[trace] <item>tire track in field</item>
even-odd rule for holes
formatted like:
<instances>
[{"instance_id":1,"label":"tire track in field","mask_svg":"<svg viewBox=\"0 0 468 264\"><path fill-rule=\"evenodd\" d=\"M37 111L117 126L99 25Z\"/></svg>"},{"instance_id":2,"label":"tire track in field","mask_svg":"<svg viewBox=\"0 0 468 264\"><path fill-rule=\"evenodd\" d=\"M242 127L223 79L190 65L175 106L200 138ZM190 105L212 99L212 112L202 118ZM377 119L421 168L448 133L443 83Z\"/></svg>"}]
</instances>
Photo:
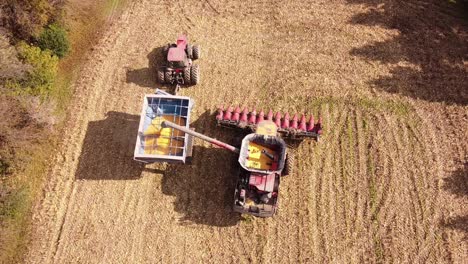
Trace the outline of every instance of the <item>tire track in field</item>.
<instances>
[{"instance_id":1,"label":"tire track in field","mask_svg":"<svg viewBox=\"0 0 468 264\"><path fill-rule=\"evenodd\" d=\"M421 185L421 179L426 176L420 170L420 163L418 159L414 159L411 165L410 170L410 182L411 198L413 207L414 215L413 214L414 220L413 226L415 238L415 248L416 252L420 251L422 246L421 243L421 239L424 235L424 231L422 227L424 224L424 206L423 204L426 197L424 190ZM419 140L414 130L411 126L408 126L408 137L409 145L414 152L413 153L419 157L423 158L421 151L421 145Z\"/></svg>"},{"instance_id":2,"label":"tire track in field","mask_svg":"<svg viewBox=\"0 0 468 264\"><path fill-rule=\"evenodd\" d=\"M400 229L402 228L406 229L407 234L415 244L412 243L407 245L406 246L402 245L406 252L402 255L403 259L407 259L409 254L414 253L417 249L418 243L416 239L418 231L417 226L419 219L417 211L418 209L418 203L417 190L414 190L414 186L413 165L412 160L405 159L404 166L409 170L404 174L405 184L402 186L405 191L402 198L406 200L402 202L404 206L406 204L407 208L403 207L408 215L402 214L404 215L399 216L407 221L406 225L400 225ZM411 145L410 140L410 133L408 129L406 124L402 126L403 138L403 143L406 147L404 153L404 157L411 157L411 154L409 153Z\"/></svg>"},{"instance_id":3,"label":"tire track in field","mask_svg":"<svg viewBox=\"0 0 468 264\"><path fill-rule=\"evenodd\" d=\"M379 255L377 256L379 261L391 261L392 257L390 248L392 239L389 233L391 230L390 224L387 220L387 214L392 219L394 207L392 203L395 191L395 181L399 174L395 169L399 167L398 158L402 156L398 149L397 138L395 130L398 126L394 117L379 115L378 123L382 134L378 143L378 150L376 176L378 184L375 205L373 209L373 222L379 223L374 226L375 238L377 242L375 243L376 249L374 249Z\"/></svg>"},{"instance_id":4,"label":"tire track in field","mask_svg":"<svg viewBox=\"0 0 468 264\"><path fill-rule=\"evenodd\" d=\"M344 221L344 227L346 227L346 233L342 235L345 237L349 234L349 223L350 219L347 213L351 211L350 209L352 200L349 199L346 189L354 185L351 182L352 173L350 173L351 167L353 162L351 161L354 157L353 153L354 147L352 144L353 140L354 134L350 134L351 119L349 116L346 129L347 137L340 138L339 148L340 146L340 155L339 157L341 165L341 177L337 178L342 178L339 188L341 191L339 201L343 202L343 210L339 213L342 217ZM353 118L356 113L353 110ZM355 127L354 126L354 131L357 131Z\"/></svg>"},{"instance_id":5,"label":"tire track in field","mask_svg":"<svg viewBox=\"0 0 468 264\"><path fill-rule=\"evenodd\" d=\"M428 254L423 249L427 247L426 242L428 235L429 222L433 222L434 215L430 214L432 205L437 199L439 186L438 187L436 179L432 179L430 187L427 184L427 177L428 175L437 177L438 173L434 173L432 166L438 166L434 164L427 146L427 142L421 134L416 130L412 124L409 124L408 128L409 128L411 139L415 153L416 158L414 161L414 177L412 177L412 182L414 190L414 194L417 199L415 205L418 209L417 211L420 215L419 217L417 237L418 247L418 253L416 256L418 260L422 261L426 258L425 254ZM430 167L427 166L431 163ZM434 186L434 182L437 184Z\"/></svg>"},{"instance_id":6,"label":"tire track in field","mask_svg":"<svg viewBox=\"0 0 468 264\"><path fill-rule=\"evenodd\" d=\"M397 228L395 225L396 209L394 203L396 196L399 177L401 176L399 167L401 167L404 163L402 149L403 148L400 142L399 135L400 126L401 121L394 117L384 116L387 129L391 129L386 134L387 138L386 141L393 144L386 144L386 147L391 149L385 152L389 154L389 160L388 167L389 171L388 176L392 178L384 188L388 188L385 195L386 197L385 203L380 203L380 213L379 220L381 224L379 230L382 235L382 245L384 252L384 260L392 262L398 257L397 250L394 249L392 232Z\"/></svg>"},{"instance_id":7,"label":"tire track in field","mask_svg":"<svg viewBox=\"0 0 468 264\"><path fill-rule=\"evenodd\" d=\"M313 208L312 204L314 199L313 187L315 183L315 179L319 176L316 173L318 169L314 166L319 157L315 151L318 146L317 142L312 141L306 142L296 150L289 150L295 152L296 160L295 166L298 166L292 176L298 178L298 184L303 185L305 188L298 193L296 200L302 201L298 208L298 219L301 220L299 224L300 229L297 234L298 248L299 249L298 256L298 261L304 263L312 261L313 253L313 236L312 231L313 222L311 221L313 214ZM329 116L328 112L323 115Z\"/></svg>"},{"instance_id":8,"label":"tire track in field","mask_svg":"<svg viewBox=\"0 0 468 264\"><path fill-rule=\"evenodd\" d=\"M343 162L343 171L344 185L342 186L344 194L342 200L345 204L344 220L341 228L345 235L343 235L345 243L342 243L342 248L338 253L340 256L340 260L349 259L354 262L358 262L359 256L363 254L360 251L363 245L360 233L362 227L358 224L362 219L363 216L359 214L359 209L362 199L359 194L359 189L366 177L366 173L367 169L359 169L360 150L362 145L366 144L362 149L367 149L366 139L362 139L365 135L363 128L363 123L366 117L359 108L353 107L351 111L353 113L348 120L346 127L346 131L341 140L341 158Z\"/></svg>"},{"instance_id":9,"label":"tire track in field","mask_svg":"<svg viewBox=\"0 0 468 264\"><path fill-rule=\"evenodd\" d=\"M427 128L431 128L426 131L420 131L420 135L421 135L426 147L427 158L430 162L430 165L425 163L427 171L433 172L434 178L427 177L426 187L432 191L427 195L432 198L428 206L429 206L427 214L429 216L426 241L428 245L423 248L424 252L427 256L427 261L431 261L434 259L440 261L445 258L450 250L445 247L446 243L440 244L440 237L443 232L439 226L442 216L442 205L441 194L443 171L444 164L441 160L444 156L441 152L440 148L439 135L436 135L434 125L431 121L418 114L418 116L422 121L422 127ZM427 147L432 145L432 148Z\"/></svg>"},{"instance_id":10,"label":"tire track in field","mask_svg":"<svg viewBox=\"0 0 468 264\"><path fill-rule=\"evenodd\" d=\"M329 201L327 206L329 209L329 216L326 237L343 237L346 224L345 223L345 217L343 217L343 211L346 210L344 204L346 203L343 194L345 190L343 182L345 175L344 163L340 154L339 156L340 151L345 149L349 138L348 130L354 116L354 111L351 109L346 109L348 113L344 121L342 126L338 127L339 136L336 141L336 148L331 150L334 154L331 162L333 170L330 171L331 174L329 179L328 188ZM339 253L344 251L343 244L341 244L329 239L328 242L329 247L327 255L331 256L331 262L339 262L343 261Z\"/></svg>"},{"instance_id":11,"label":"tire track in field","mask_svg":"<svg viewBox=\"0 0 468 264\"><path fill-rule=\"evenodd\" d=\"M384 219L384 223L390 223L392 228L389 235L392 243L385 246L389 249L390 256L389 257L392 261L396 261L397 259L401 259L401 250L403 250L398 243L399 243L398 234L399 225L398 220L400 214L396 211L403 209L401 200L403 195L405 194L401 192L405 189L403 186L396 186L391 199L392 203L390 206L388 215L386 219ZM407 147L404 143L404 128L405 124L402 122L398 122L398 124L392 132L395 141L395 145L397 150L397 158L396 162L398 163L400 168L406 168L406 159L405 161ZM401 169L397 171L400 181L407 182L402 179L406 179L405 171Z\"/></svg>"},{"instance_id":12,"label":"tire track in field","mask_svg":"<svg viewBox=\"0 0 468 264\"><path fill-rule=\"evenodd\" d=\"M377 184L380 186L377 188L378 194L374 211L374 214L377 215L381 214L382 208L384 208L387 202L389 192L392 185L393 174L391 170L397 164L391 163L395 158L395 151L394 147L395 143L395 138L391 137L392 133L391 129L392 125L389 124L388 119L383 116L379 116L379 126L381 130L380 140L378 140L377 155L376 157L378 162L377 163L376 174L379 175Z\"/></svg>"},{"instance_id":13,"label":"tire track in field","mask_svg":"<svg viewBox=\"0 0 468 264\"><path fill-rule=\"evenodd\" d=\"M334 114L338 117L334 119L333 131L328 132L332 135L327 136L327 142L322 147L327 150L321 156L321 172L319 172L318 183L317 189L315 190L317 203L316 204L316 220L318 224L317 228L318 238L318 243L320 250L317 255L322 257L321 262L326 261L333 261L329 258L332 256L330 241L327 239L329 235L329 226L328 224L334 209L327 207L330 205L330 201L334 199L330 194L329 188L333 188L329 178L333 176L334 171L333 166L333 153L337 152L336 145L337 141L345 129L345 123L348 115L345 111L336 113L338 109L336 109Z\"/></svg>"},{"instance_id":14,"label":"tire track in field","mask_svg":"<svg viewBox=\"0 0 468 264\"><path fill-rule=\"evenodd\" d=\"M318 207L317 194L318 194L317 190L320 188L321 182L322 172L323 154L323 148L318 146L314 149L314 145L309 146L309 150L313 155L313 159L308 159L306 163L310 168L311 174L309 180L309 185L310 201L308 205L308 209L309 211L308 215L307 220L310 224L309 230L310 242L310 255L306 257L305 261L309 262L313 260L315 262L318 255L316 252L320 250L322 245L319 240L320 240L318 224L318 217L319 213L317 209ZM329 112L329 106L325 105L322 112L326 121L324 125L328 127L327 125L333 121L331 120L336 120L335 112Z\"/></svg>"},{"instance_id":15,"label":"tire track in field","mask_svg":"<svg viewBox=\"0 0 468 264\"><path fill-rule=\"evenodd\" d=\"M441 231L438 225L440 213L436 208L440 208L439 201L440 187L440 180L442 175L442 171L438 151L437 141L433 129L425 131L422 128L430 127L430 124L422 118L420 118L422 125L417 127L410 123L409 126L415 138L414 143L418 145L415 148L417 152L415 162L418 166L417 171L420 176L416 182L422 197L419 203L421 210L422 223L420 228L422 233L419 237L421 250L418 252L417 261L429 261L427 259L437 257L443 255L443 249L436 244L437 236ZM435 250L438 254L433 254Z\"/></svg>"},{"instance_id":16,"label":"tire track in field","mask_svg":"<svg viewBox=\"0 0 468 264\"><path fill-rule=\"evenodd\" d=\"M360 184L360 179L363 178L359 168L359 161L358 163L360 147L363 143L362 136L363 136L362 125L362 114L360 110L354 108L354 121L350 128L352 128L351 135L349 133L350 125L348 125L348 137L349 141L347 147L342 149L342 158L344 165L344 176L346 180L344 188L345 190L345 201L346 205L345 214L346 243L343 244L352 253L348 255L351 262L358 262L358 253L359 245L358 245L352 241L357 241L358 236L356 231L358 210L358 194L357 189Z\"/></svg>"},{"instance_id":17,"label":"tire track in field","mask_svg":"<svg viewBox=\"0 0 468 264\"><path fill-rule=\"evenodd\" d=\"M344 252L348 251L352 252L356 252L359 246L351 242L357 238L355 230L358 201L358 194L357 189L360 184L362 177L357 167L359 154L360 135L362 135L362 131L360 127L361 123L361 115L360 110L354 108L351 110L352 114L348 120L346 127L346 135L342 137L340 145L341 158L342 162L342 176L344 180L342 185L343 193L341 200L344 204L343 216L344 220L342 226L343 231L346 242L342 244L343 248L339 251ZM349 258L353 259L357 261L355 254L350 254ZM348 240L352 240L349 243Z\"/></svg>"},{"instance_id":18,"label":"tire track in field","mask_svg":"<svg viewBox=\"0 0 468 264\"><path fill-rule=\"evenodd\" d=\"M378 242L374 243L377 261L404 259L411 255L422 251L421 237L425 237L425 233L420 230L426 220L424 201L432 199L431 195L427 195L424 191L431 190L417 183L421 181L415 177L426 175L430 175L430 171L423 171L424 163L431 162L423 152L427 151L427 147L411 139L416 137L423 138L407 130L408 125L405 120L381 116L377 116L377 121L380 130L375 135L375 151L369 153L370 157L374 157L372 161L375 165L373 180L371 191L371 200L375 199L369 209L372 216L369 223L376 223L371 229ZM413 234L415 243L412 245L405 242L402 249L398 245L401 235L395 232L394 228L410 228L411 232L405 234ZM402 131L403 140L401 144L398 134L393 131L386 130L395 126ZM398 216L407 219L405 224L392 224ZM397 174L400 179L406 179L406 184L401 185L401 181L392 180ZM401 255L402 250L408 251L408 247L415 252ZM399 208L409 212L408 216L401 212L394 212ZM393 171L397 167L409 169L407 173L403 170ZM400 205L395 205L395 199L401 198ZM380 151L385 148L385 156ZM392 244L397 241L396 249ZM406 190L401 193L400 189Z\"/></svg>"},{"instance_id":19,"label":"tire track in field","mask_svg":"<svg viewBox=\"0 0 468 264\"><path fill-rule=\"evenodd\" d=\"M334 255L341 259L368 260L382 258L377 251L382 249L371 249L376 246L381 247L381 242L377 242L370 248L364 234L371 234L370 240L380 241L380 224L371 224L378 220L380 212L387 202L388 196L388 190L391 186L392 172L388 167L392 164L387 157L381 154L378 150L388 146L394 140L386 136L385 130L380 132L385 123L381 115L375 115L359 110L352 110L350 115L347 119L346 130L339 139L339 144L343 166L342 176L347 182L338 188L343 188L343 197L346 197L345 205L347 213L343 214L344 221L339 226L347 236L346 242ZM371 158L372 165L362 159L367 159ZM349 181L345 176L350 176ZM350 220L346 220L349 215ZM349 243L348 247L344 246Z\"/></svg>"},{"instance_id":20,"label":"tire track in field","mask_svg":"<svg viewBox=\"0 0 468 264\"><path fill-rule=\"evenodd\" d=\"M429 186L418 183L428 180L421 178L428 176L432 173L426 164L431 164L432 159L428 153L431 153L429 145L420 140L412 140L416 137L423 139L422 134L415 133L416 131L411 132L408 124L405 118L392 118L386 117L386 122L389 127L397 127L397 130L391 131L391 137L388 135L386 141L395 142L395 150L386 152L390 155L390 159L394 164L388 167L392 169L400 167L400 169L390 173L395 180L388 186L390 191L387 197L388 202L386 202L380 207L381 221L380 233L386 237L383 244L386 253L385 259L397 260L401 261L408 260L409 256L415 256L422 261L427 259L428 256L419 256L417 252L425 252L434 245L425 245L427 235L431 236L425 230L426 223L432 216L426 213L432 209L426 205L432 203L438 197L432 192L438 188L437 186ZM410 241L414 241L414 244L407 242L409 238L404 238L410 234L414 237ZM398 174L398 178L394 177Z\"/></svg>"},{"instance_id":21,"label":"tire track in field","mask_svg":"<svg viewBox=\"0 0 468 264\"><path fill-rule=\"evenodd\" d=\"M377 161L376 151L379 134L379 128L378 115L374 113L365 110L365 117L367 121L366 127L364 130L364 137L366 145L362 157L364 177L358 189L359 197L358 206L359 210L358 217L358 229L360 232L361 251L359 257L359 262L377 262L376 257L376 252L375 248L376 242L376 237L373 220L375 217L374 210L376 195L377 197L375 178L376 178L375 171ZM363 243L363 240L368 241L367 243Z\"/></svg>"}]
</instances>

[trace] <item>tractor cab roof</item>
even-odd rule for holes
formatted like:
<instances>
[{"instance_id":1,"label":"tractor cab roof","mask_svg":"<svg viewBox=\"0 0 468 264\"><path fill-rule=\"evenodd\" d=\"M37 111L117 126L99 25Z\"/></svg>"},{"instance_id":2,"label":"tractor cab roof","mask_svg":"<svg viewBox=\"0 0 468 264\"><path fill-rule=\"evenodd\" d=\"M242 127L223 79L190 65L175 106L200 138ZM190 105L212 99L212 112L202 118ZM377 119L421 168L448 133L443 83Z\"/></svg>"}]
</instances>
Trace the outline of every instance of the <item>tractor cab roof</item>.
<instances>
[{"instance_id":1,"label":"tractor cab roof","mask_svg":"<svg viewBox=\"0 0 468 264\"><path fill-rule=\"evenodd\" d=\"M167 59L169 61L184 61L186 57L186 54L184 49L181 49L177 47L173 47L169 49Z\"/></svg>"}]
</instances>

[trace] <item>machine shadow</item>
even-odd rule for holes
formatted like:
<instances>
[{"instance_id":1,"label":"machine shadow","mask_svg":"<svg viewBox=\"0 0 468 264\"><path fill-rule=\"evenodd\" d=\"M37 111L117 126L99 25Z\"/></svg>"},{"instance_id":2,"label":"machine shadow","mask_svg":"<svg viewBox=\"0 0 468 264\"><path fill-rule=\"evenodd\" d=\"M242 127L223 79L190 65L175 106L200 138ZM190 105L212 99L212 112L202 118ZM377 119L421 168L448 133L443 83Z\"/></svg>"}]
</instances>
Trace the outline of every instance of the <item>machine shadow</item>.
<instances>
[{"instance_id":1,"label":"machine shadow","mask_svg":"<svg viewBox=\"0 0 468 264\"><path fill-rule=\"evenodd\" d=\"M214 226L232 226L237 224L240 220L240 214L232 212L232 207L234 200L234 191L237 180L238 171L237 154L224 149L209 145L200 146L201 140L195 138L195 145L193 151L193 157L190 165L174 164L168 164L162 180L162 190L164 194L176 196L176 200L174 206L176 211L184 215L180 223L185 224L195 223ZM233 145L237 137L236 132L218 128L215 121L215 114L207 110L196 120L189 125L198 132Z\"/></svg>"},{"instance_id":2,"label":"machine shadow","mask_svg":"<svg viewBox=\"0 0 468 264\"><path fill-rule=\"evenodd\" d=\"M144 169L144 165L133 160L133 155L139 122L139 116L130 114L111 111L107 113L105 120L93 121L89 122L82 149L75 178L79 180L129 180L138 179L141 175Z\"/></svg>"},{"instance_id":3,"label":"machine shadow","mask_svg":"<svg viewBox=\"0 0 468 264\"><path fill-rule=\"evenodd\" d=\"M167 167L162 180L162 190L164 194L177 197L174 203L175 211L183 215L179 222L184 225L194 223L213 226L232 226L237 224L240 220L240 214L233 212L232 207L234 200L234 190L237 178L236 154L230 152L226 150L217 148L194 146L192 165L170 164Z\"/></svg>"},{"instance_id":4,"label":"machine shadow","mask_svg":"<svg viewBox=\"0 0 468 264\"><path fill-rule=\"evenodd\" d=\"M366 5L369 11L356 15L350 20L351 24L381 27L399 31L399 35L386 41L376 42L359 48L355 48L351 51L352 55L387 64L392 66L391 76L383 76L371 82L372 85L384 91L433 102L445 102L451 104L468 105L468 97L466 65L468 50L468 24L463 13L464 6L454 4L449 1L429 0L422 0L420 4L415 4L410 1L374 0L348 0L348 3L353 4Z\"/></svg>"},{"instance_id":5,"label":"machine shadow","mask_svg":"<svg viewBox=\"0 0 468 264\"><path fill-rule=\"evenodd\" d=\"M465 163L463 168L461 168L457 170L449 177L445 179L444 178L444 183L443 188L448 191L449 191L455 195L460 198L467 197L468 197L468 163Z\"/></svg>"},{"instance_id":6,"label":"machine shadow","mask_svg":"<svg viewBox=\"0 0 468 264\"><path fill-rule=\"evenodd\" d=\"M148 67L144 68L136 69L127 69L126 74L126 83L133 83L139 86L144 87L148 87L152 88L159 87L169 91L174 88L169 85L160 84L157 80L157 69L163 65L165 61L163 55L162 56L163 47L157 47L152 50L147 56L148 62Z\"/></svg>"},{"instance_id":7,"label":"machine shadow","mask_svg":"<svg viewBox=\"0 0 468 264\"><path fill-rule=\"evenodd\" d=\"M240 219L240 215L232 211L234 189L237 179L237 155L227 150L209 146L194 146L193 153L193 159L191 165L185 164L168 164L165 170L146 168L144 164L133 160L133 156L140 116L111 111L107 113L106 119L89 122L75 178L79 180L132 180L139 179L144 171L163 174L162 183L162 190L164 194L177 197L174 206L176 211L184 215L181 220L182 224L196 223L215 226L232 226L237 224ZM232 133L216 133L217 129L214 120L214 115L207 111L190 125L198 131L227 142L234 137Z\"/></svg>"},{"instance_id":8,"label":"machine shadow","mask_svg":"<svg viewBox=\"0 0 468 264\"><path fill-rule=\"evenodd\" d=\"M463 168L457 170L449 177L444 180L443 189L448 191L455 195L458 198L464 199L468 198L468 163L465 163ZM458 215L450 217L443 222L442 225L444 227L457 230L464 232L464 239L468 241L468 215Z\"/></svg>"}]
</instances>

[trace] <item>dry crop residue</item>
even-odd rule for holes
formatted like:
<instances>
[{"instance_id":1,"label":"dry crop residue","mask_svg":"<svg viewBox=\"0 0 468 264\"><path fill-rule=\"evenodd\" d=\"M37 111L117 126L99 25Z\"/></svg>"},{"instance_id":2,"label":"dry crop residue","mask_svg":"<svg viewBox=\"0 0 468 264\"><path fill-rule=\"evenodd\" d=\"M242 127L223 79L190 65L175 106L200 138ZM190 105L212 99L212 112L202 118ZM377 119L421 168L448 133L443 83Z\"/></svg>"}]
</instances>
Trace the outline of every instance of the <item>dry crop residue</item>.
<instances>
[{"instance_id":1,"label":"dry crop residue","mask_svg":"<svg viewBox=\"0 0 468 264\"><path fill-rule=\"evenodd\" d=\"M405 66L412 75L427 63L401 55L412 36L403 30L398 11L415 8L407 3L392 3L392 27L372 22L374 11L386 15L388 3L374 6L366 1L156 1L142 0L131 4L104 35L75 85L76 94L61 148L55 159L43 199L35 212L33 239L27 259L29 263L225 263L231 263L424 262L461 262L467 258L466 189L455 187L466 178L466 161L467 115L466 98L447 97L448 106L441 102L441 95L428 92L419 97L417 89L423 80L408 76L397 76ZM322 142L304 142L296 149L296 173L282 179L280 209L275 217L267 219L243 219L230 211L236 174L236 157L232 153L195 140L193 164L189 166L161 164L143 166L132 159L143 95L154 91L157 86L154 66L161 62L161 47L176 38L179 32L188 32L190 41L201 45L202 55L199 61L202 77L200 84L180 91L196 101L191 121L197 131L228 141L235 137L234 132L215 127L213 114L220 103L232 103L293 112L322 113L325 128ZM439 10L445 18L450 8L427 1L425 8ZM466 75L449 75L453 88L465 81ZM464 47L448 52L456 65ZM459 26L459 41L466 41L466 26ZM443 75L435 74L436 82L443 83ZM374 54L383 46L387 49L386 53ZM423 50L425 43L413 43ZM399 89L389 91L391 85Z\"/></svg>"}]
</instances>

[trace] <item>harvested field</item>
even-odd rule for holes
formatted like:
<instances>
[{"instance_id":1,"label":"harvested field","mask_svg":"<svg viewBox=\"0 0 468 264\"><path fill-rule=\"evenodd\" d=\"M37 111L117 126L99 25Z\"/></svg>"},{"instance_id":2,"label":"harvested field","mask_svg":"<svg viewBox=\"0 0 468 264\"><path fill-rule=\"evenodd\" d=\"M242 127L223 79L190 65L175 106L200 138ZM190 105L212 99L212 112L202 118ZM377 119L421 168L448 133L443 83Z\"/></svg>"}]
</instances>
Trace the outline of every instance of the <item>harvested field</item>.
<instances>
[{"instance_id":1,"label":"harvested field","mask_svg":"<svg viewBox=\"0 0 468 264\"><path fill-rule=\"evenodd\" d=\"M468 190L467 162L468 114L467 79L468 27L455 6L439 1L366 1L362 0L310 1L143 1L132 3L121 16L116 18L91 55L75 86L76 93L62 145L56 156L43 197L34 214L33 238L26 261L30 263L239 263L343 263L354 262L461 263L468 258L467 242ZM296 173L282 179L280 212L270 219L242 218L230 211L236 174L235 155L196 140L193 164L189 166L161 164L143 166L132 159L143 95L157 88L155 68L161 61L161 47L176 38L179 32L187 32L191 41L201 45L202 55L199 61L202 77L199 85L182 90L181 94L193 97L196 103L192 116L193 126L197 131L230 142L235 136L234 132L216 127L213 114L219 104L230 103L294 112L320 113L323 117L325 129L321 142L304 142L297 148Z\"/></svg>"}]
</instances>

